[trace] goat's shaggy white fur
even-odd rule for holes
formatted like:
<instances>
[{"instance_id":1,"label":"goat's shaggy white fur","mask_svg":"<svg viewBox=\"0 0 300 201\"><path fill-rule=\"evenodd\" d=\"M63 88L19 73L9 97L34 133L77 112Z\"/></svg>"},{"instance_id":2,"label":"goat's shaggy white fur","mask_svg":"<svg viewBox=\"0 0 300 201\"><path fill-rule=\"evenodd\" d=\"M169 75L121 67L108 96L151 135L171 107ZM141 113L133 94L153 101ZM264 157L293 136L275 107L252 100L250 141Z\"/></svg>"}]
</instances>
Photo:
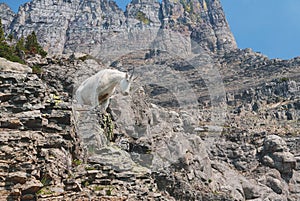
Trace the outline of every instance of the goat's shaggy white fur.
<instances>
[{"instance_id":1,"label":"goat's shaggy white fur","mask_svg":"<svg viewBox=\"0 0 300 201\"><path fill-rule=\"evenodd\" d=\"M112 95L115 91L116 85L120 84L121 92L125 95L129 95L130 84L132 77L131 75L129 78L128 74L114 69L105 69L100 71L96 74L90 77L83 82L78 88L75 94L75 98L78 104L91 106L94 108L100 105L103 106L104 111L106 110L109 104L109 100Z\"/></svg>"}]
</instances>

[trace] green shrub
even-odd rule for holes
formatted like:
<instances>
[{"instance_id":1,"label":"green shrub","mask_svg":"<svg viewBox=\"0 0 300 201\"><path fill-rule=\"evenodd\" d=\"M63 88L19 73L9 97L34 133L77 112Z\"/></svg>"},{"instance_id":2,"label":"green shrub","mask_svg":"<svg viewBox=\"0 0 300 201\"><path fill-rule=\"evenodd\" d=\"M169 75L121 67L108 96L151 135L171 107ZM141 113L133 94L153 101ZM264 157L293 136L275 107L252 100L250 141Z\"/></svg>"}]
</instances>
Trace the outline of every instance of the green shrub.
<instances>
[{"instance_id":1,"label":"green shrub","mask_svg":"<svg viewBox=\"0 0 300 201\"><path fill-rule=\"evenodd\" d=\"M1 41L0 44L0 57L2 57L6 59L14 62L18 62L24 64L25 62L16 54L15 53L14 48L13 48L6 43L5 41Z\"/></svg>"},{"instance_id":2,"label":"green shrub","mask_svg":"<svg viewBox=\"0 0 300 201\"><path fill-rule=\"evenodd\" d=\"M10 45L7 44L5 37L5 33L1 22L1 17L0 19L0 57L6 58L6 59L14 62L18 62L22 64L25 64L24 60L25 58L25 54L39 54L43 57L47 56L47 52L43 50L43 48L39 45L35 32L27 36L26 40L22 37L20 38L14 46ZM8 37L8 41L12 42L13 40L13 36L11 33ZM40 68L35 67L35 71L36 69L38 73L40 69Z\"/></svg>"},{"instance_id":3,"label":"green shrub","mask_svg":"<svg viewBox=\"0 0 300 201\"><path fill-rule=\"evenodd\" d=\"M78 166L82 164L83 162L82 161L78 159L74 159L72 163L74 164L72 165Z\"/></svg>"}]
</instances>

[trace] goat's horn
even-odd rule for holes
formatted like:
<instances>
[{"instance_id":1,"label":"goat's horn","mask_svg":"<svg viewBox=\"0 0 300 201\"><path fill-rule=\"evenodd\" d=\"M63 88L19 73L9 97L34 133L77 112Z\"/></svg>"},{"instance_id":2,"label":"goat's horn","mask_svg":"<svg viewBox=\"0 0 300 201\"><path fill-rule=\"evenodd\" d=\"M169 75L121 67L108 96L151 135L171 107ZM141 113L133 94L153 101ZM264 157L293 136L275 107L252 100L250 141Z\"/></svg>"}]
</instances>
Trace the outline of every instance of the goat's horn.
<instances>
[{"instance_id":1,"label":"goat's horn","mask_svg":"<svg viewBox=\"0 0 300 201\"><path fill-rule=\"evenodd\" d=\"M134 74L135 68L136 67L133 67L131 77L130 75L130 79L132 79Z\"/></svg>"}]
</instances>

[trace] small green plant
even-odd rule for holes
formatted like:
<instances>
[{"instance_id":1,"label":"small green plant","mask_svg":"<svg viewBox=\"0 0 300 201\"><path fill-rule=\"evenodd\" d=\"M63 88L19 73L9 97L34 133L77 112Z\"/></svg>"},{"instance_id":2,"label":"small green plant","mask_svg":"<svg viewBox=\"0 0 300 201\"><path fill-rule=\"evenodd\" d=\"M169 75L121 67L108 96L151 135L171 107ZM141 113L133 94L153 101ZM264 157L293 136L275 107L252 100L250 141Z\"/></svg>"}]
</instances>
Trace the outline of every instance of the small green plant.
<instances>
[{"instance_id":1,"label":"small green plant","mask_svg":"<svg viewBox=\"0 0 300 201\"><path fill-rule=\"evenodd\" d=\"M15 52L18 57L20 57L23 61L24 59L26 50L25 45L25 41L24 37L21 37L17 42L15 48Z\"/></svg>"},{"instance_id":2,"label":"small green plant","mask_svg":"<svg viewBox=\"0 0 300 201\"><path fill-rule=\"evenodd\" d=\"M193 12L193 2L192 1L188 3L186 0L180 0L180 2L181 2L183 6L185 11L189 13Z\"/></svg>"},{"instance_id":3,"label":"small green plant","mask_svg":"<svg viewBox=\"0 0 300 201\"><path fill-rule=\"evenodd\" d=\"M102 186L94 186L93 189L95 191L100 191L104 190L104 187Z\"/></svg>"},{"instance_id":4,"label":"small green plant","mask_svg":"<svg viewBox=\"0 0 300 201\"><path fill-rule=\"evenodd\" d=\"M102 127L103 127L105 133L107 138L108 138L109 141L113 141L114 137L114 124L112 120L110 115L108 114L104 114L103 116L102 114L103 123Z\"/></svg>"},{"instance_id":5,"label":"small green plant","mask_svg":"<svg viewBox=\"0 0 300 201\"><path fill-rule=\"evenodd\" d=\"M90 185L91 184L87 181L83 181L82 184L82 186L86 187Z\"/></svg>"},{"instance_id":6,"label":"small green plant","mask_svg":"<svg viewBox=\"0 0 300 201\"><path fill-rule=\"evenodd\" d=\"M107 188L106 193L107 196L111 196L112 195L113 187L114 186L108 186L108 190Z\"/></svg>"},{"instance_id":7,"label":"small green plant","mask_svg":"<svg viewBox=\"0 0 300 201\"><path fill-rule=\"evenodd\" d=\"M5 40L5 33L4 29L2 25L2 20L0 17L0 40L1 42Z\"/></svg>"},{"instance_id":8,"label":"small green plant","mask_svg":"<svg viewBox=\"0 0 300 201\"><path fill-rule=\"evenodd\" d=\"M78 166L82 164L82 161L78 159L74 159L72 163L74 164L72 165Z\"/></svg>"},{"instance_id":9,"label":"small green plant","mask_svg":"<svg viewBox=\"0 0 300 201\"><path fill-rule=\"evenodd\" d=\"M12 34L10 34L8 35L8 39L11 43L14 38Z\"/></svg>"}]
</instances>

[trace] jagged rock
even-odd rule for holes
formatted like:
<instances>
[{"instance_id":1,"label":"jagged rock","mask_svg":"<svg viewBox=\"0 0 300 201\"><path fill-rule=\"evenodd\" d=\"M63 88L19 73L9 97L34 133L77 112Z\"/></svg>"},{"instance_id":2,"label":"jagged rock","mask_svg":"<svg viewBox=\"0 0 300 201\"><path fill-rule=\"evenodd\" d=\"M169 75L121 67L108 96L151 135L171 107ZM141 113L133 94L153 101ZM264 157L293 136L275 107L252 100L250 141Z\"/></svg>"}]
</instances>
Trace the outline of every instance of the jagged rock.
<instances>
[{"instance_id":1,"label":"jagged rock","mask_svg":"<svg viewBox=\"0 0 300 201\"><path fill-rule=\"evenodd\" d=\"M253 200L257 198L261 197L261 193L260 190L261 190L258 186L254 184L256 182L250 181L250 182L246 180L245 179L242 183L243 190L245 197L246 200Z\"/></svg>"},{"instance_id":2,"label":"jagged rock","mask_svg":"<svg viewBox=\"0 0 300 201\"><path fill-rule=\"evenodd\" d=\"M35 57L26 58L26 64L31 67L38 65L40 66L43 65L47 65L48 63L47 59L46 58L42 58L42 56L41 56L37 54L38 55L33 56Z\"/></svg>"},{"instance_id":3,"label":"jagged rock","mask_svg":"<svg viewBox=\"0 0 300 201\"><path fill-rule=\"evenodd\" d=\"M21 127L23 125L19 119L13 119L9 118L7 119L1 118L0 123L0 127L3 128L17 129Z\"/></svg>"},{"instance_id":4,"label":"jagged rock","mask_svg":"<svg viewBox=\"0 0 300 201\"><path fill-rule=\"evenodd\" d=\"M219 1L181 1L165 0L162 2L162 6L164 21L164 26L170 27L185 34L189 34L188 32L190 31L191 37L194 42L199 44L193 48L195 52L201 51L199 46L205 50L215 51L218 50L231 50L236 48L235 40L231 34L230 35L229 27L226 21L224 13L222 9ZM188 26L184 25L188 23Z\"/></svg>"}]
</instances>

